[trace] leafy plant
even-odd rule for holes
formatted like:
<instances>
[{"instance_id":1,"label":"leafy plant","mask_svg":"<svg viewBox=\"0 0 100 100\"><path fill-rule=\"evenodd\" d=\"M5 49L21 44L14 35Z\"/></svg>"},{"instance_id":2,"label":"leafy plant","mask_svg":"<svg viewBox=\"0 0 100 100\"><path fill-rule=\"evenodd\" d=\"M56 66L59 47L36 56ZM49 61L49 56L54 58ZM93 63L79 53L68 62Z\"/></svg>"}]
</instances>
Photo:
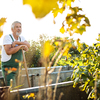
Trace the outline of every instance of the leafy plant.
<instances>
[{"instance_id":1,"label":"leafy plant","mask_svg":"<svg viewBox=\"0 0 100 100\"><path fill-rule=\"evenodd\" d=\"M72 79L74 82L74 83L73 87L77 87L75 86L79 83L81 84L80 88L82 91L86 91L86 93L90 94L88 95L88 99L90 98L94 99L93 98L96 100L100 98L100 94L99 96L100 92L100 41L99 43L100 39L100 35L99 34L98 42L92 46L89 47L89 45L86 49L82 50L79 46L80 54L81 52L80 58L82 61L85 67L80 67L80 64L78 64L73 68L75 68L73 72Z\"/></svg>"},{"instance_id":2,"label":"leafy plant","mask_svg":"<svg viewBox=\"0 0 100 100\"><path fill-rule=\"evenodd\" d=\"M39 60L41 56L39 43L34 41L31 41L31 46L28 51L28 52L25 53L25 54L27 65L29 68L32 67L39 67Z\"/></svg>"}]
</instances>

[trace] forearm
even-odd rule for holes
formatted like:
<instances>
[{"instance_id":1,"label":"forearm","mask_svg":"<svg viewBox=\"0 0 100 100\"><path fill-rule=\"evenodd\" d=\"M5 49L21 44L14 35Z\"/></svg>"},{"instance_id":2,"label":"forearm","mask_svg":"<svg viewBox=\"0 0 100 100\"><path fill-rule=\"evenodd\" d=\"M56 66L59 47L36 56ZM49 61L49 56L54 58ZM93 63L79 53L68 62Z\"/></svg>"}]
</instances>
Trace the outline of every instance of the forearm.
<instances>
[{"instance_id":1,"label":"forearm","mask_svg":"<svg viewBox=\"0 0 100 100\"><path fill-rule=\"evenodd\" d=\"M26 45L29 49L30 45L27 41L22 42L20 41L15 41L15 44L20 45Z\"/></svg>"},{"instance_id":2,"label":"forearm","mask_svg":"<svg viewBox=\"0 0 100 100\"><path fill-rule=\"evenodd\" d=\"M6 53L9 55L13 54L17 52L21 49L21 46L15 46L17 47L9 48Z\"/></svg>"}]
</instances>

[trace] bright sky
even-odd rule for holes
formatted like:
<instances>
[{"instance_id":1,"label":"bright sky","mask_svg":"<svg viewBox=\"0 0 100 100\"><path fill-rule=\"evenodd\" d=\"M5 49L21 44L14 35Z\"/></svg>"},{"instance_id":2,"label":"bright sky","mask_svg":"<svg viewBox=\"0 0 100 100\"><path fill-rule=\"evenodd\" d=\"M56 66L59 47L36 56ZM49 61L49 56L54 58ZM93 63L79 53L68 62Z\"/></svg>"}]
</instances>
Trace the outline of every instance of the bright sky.
<instances>
[{"instance_id":1,"label":"bright sky","mask_svg":"<svg viewBox=\"0 0 100 100\"><path fill-rule=\"evenodd\" d=\"M7 22L5 24L3 28L4 33L2 37L1 39L0 37L0 45L2 44L2 40L4 35L12 33L11 32L11 26L12 22L17 20L18 21L22 22L22 34L26 39L27 40L33 40L37 41L39 37L40 34L47 34L49 36L70 36L67 33L63 34L60 33L59 30L62 24L62 22L65 18L66 12L64 12L62 16L60 13L56 19L55 17L56 24L53 24L53 17L52 13L49 14L45 17L41 19L36 19L29 6L25 5L22 4L22 0L0 0L0 19L1 17L5 17L7 18ZM72 37L75 39L80 38L82 42L86 42L87 44L92 45L92 43L96 42L96 40L94 40L98 37L98 33L100 33L100 16L99 12L100 6L100 0L75 0L77 1L73 4L82 8L83 8L84 13L90 20L91 27L88 27L86 31L87 32L84 32L82 36L78 35L77 34Z\"/></svg>"}]
</instances>

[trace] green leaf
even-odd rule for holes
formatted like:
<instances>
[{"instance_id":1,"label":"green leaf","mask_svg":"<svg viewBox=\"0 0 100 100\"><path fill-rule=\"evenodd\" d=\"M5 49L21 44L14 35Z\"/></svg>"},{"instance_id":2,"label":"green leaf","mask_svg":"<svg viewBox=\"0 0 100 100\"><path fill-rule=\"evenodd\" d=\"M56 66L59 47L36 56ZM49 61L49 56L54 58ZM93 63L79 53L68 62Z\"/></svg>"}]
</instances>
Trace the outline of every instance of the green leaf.
<instances>
[{"instance_id":1,"label":"green leaf","mask_svg":"<svg viewBox=\"0 0 100 100\"><path fill-rule=\"evenodd\" d=\"M87 26L91 26L88 18L86 16L84 21L87 23Z\"/></svg>"},{"instance_id":2,"label":"green leaf","mask_svg":"<svg viewBox=\"0 0 100 100\"><path fill-rule=\"evenodd\" d=\"M88 73L87 69L85 72L84 70L84 75L89 76Z\"/></svg>"},{"instance_id":3,"label":"green leaf","mask_svg":"<svg viewBox=\"0 0 100 100\"><path fill-rule=\"evenodd\" d=\"M79 67L80 71L84 72L82 71L84 71L83 67Z\"/></svg>"},{"instance_id":4,"label":"green leaf","mask_svg":"<svg viewBox=\"0 0 100 100\"><path fill-rule=\"evenodd\" d=\"M88 94L90 89L89 90L89 86L87 86L85 92L86 90L87 95Z\"/></svg>"},{"instance_id":5,"label":"green leaf","mask_svg":"<svg viewBox=\"0 0 100 100\"><path fill-rule=\"evenodd\" d=\"M90 69L91 65L90 64L86 66L86 69Z\"/></svg>"},{"instance_id":6,"label":"green leaf","mask_svg":"<svg viewBox=\"0 0 100 100\"><path fill-rule=\"evenodd\" d=\"M95 82L93 78L89 83L90 86L94 87L94 82Z\"/></svg>"},{"instance_id":7,"label":"green leaf","mask_svg":"<svg viewBox=\"0 0 100 100\"><path fill-rule=\"evenodd\" d=\"M74 81L76 83L80 82L79 81L79 77L76 77Z\"/></svg>"},{"instance_id":8,"label":"green leaf","mask_svg":"<svg viewBox=\"0 0 100 100\"><path fill-rule=\"evenodd\" d=\"M78 28L79 33L82 35L84 31L85 33L86 29L86 28L83 24L82 26L79 27L81 28Z\"/></svg>"},{"instance_id":9,"label":"green leaf","mask_svg":"<svg viewBox=\"0 0 100 100\"><path fill-rule=\"evenodd\" d=\"M87 79L87 75L86 77L83 73L81 79L83 79L83 81L86 81Z\"/></svg>"},{"instance_id":10,"label":"green leaf","mask_svg":"<svg viewBox=\"0 0 100 100\"><path fill-rule=\"evenodd\" d=\"M76 69L75 71L75 75L77 73L78 74L79 73L79 69Z\"/></svg>"},{"instance_id":11,"label":"green leaf","mask_svg":"<svg viewBox=\"0 0 100 100\"><path fill-rule=\"evenodd\" d=\"M78 11L79 13L79 10L82 10L82 8L76 7L70 7L69 9L73 11L74 11L75 15Z\"/></svg>"},{"instance_id":12,"label":"green leaf","mask_svg":"<svg viewBox=\"0 0 100 100\"><path fill-rule=\"evenodd\" d=\"M84 84L83 83L80 87L79 85L79 89L82 90L84 88Z\"/></svg>"},{"instance_id":13,"label":"green leaf","mask_svg":"<svg viewBox=\"0 0 100 100\"><path fill-rule=\"evenodd\" d=\"M91 99L92 93L94 93L94 89L92 89L88 96L88 100L90 97Z\"/></svg>"},{"instance_id":14,"label":"green leaf","mask_svg":"<svg viewBox=\"0 0 100 100\"><path fill-rule=\"evenodd\" d=\"M71 60L70 63L74 63L74 60Z\"/></svg>"}]
</instances>

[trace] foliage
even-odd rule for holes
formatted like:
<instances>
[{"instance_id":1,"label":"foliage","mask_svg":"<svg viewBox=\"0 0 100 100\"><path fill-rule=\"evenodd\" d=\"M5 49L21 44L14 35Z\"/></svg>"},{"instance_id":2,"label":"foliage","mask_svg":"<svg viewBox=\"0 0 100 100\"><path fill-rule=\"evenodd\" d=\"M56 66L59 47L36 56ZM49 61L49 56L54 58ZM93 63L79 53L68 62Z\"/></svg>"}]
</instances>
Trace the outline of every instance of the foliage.
<instances>
[{"instance_id":1,"label":"foliage","mask_svg":"<svg viewBox=\"0 0 100 100\"><path fill-rule=\"evenodd\" d=\"M27 52L25 54L27 66L30 68L31 67L37 67L41 66L39 63L40 58L41 56L39 43L34 41L31 41L31 46Z\"/></svg>"},{"instance_id":2,"label":"foliage","mask_svg":"<svg viewBox=\"0 0 100 100\"><path fill-rule=\"evenodd\" d=\"M82 35L85 30L86 32L86 26L90 26L89 20L88 19L85 15L79 14L79 11L82 11L82 8L76 7L71 7L68 9L70 9L72 13L71 14L67 14L66 18L66 22L68 25L67 31L70 35L71 36L75 33L77 33L81 35ZM81 23L82 23L82 24L81 25Z\"/></svg>"},{"instance_id":3,"label":"foliage","mask_svg":"<svg viewBox=\"0 0 100 100\"><path fill-rule=\"evenodd\" d=\"M2 27L6 21L6 18L1 18L0 21L0 39L2 37L3 33Z\"/></svg>"},{"instance_id":4,"label":"foliage","mask_svg":"<svg viewBox=\"0 0 100 100\"><path fill-rule=\"evenodd\" d=\"M65 20L62 23L62 28L61 26L60 31L63 35L66 32L70 34L71 37L74 33L82 34L80 35L82 35L85 30L86 32L86 26L90 26L90 23L88 19L85 15L80 14L80 11L82 11L82 8L77 7L73 7L72 8L71 3L75 1L76 0L38 0L40 1L34 0L23 0L23 4L25 5L26 4L30 5L32 9L32 11L34 14L36 18L42 18L47 15L50 11L53 13L54 18L57 17L58 13L62 13L61 14L67 9L71 11L71 13L67 13L67 16L65 16ZM65 21L68 27L65 30Z\"/></svg>"},{"instance_id":5,"label":"foliage","mask_svg":"<svg viewBox=\"0 0 100 100\"><path fill-rule=\"evenodd\" d=\"M38 0L40 1L34 0L23 0L23 4L25 5L26 4L30 5L32 9L32 11L35 15L36 18L41 18L46 16L50 11L54 10L54 17L56 17L59 11L61 14L65 9L65 3L67 6L71 6L71 2L74 2L76 0L66 0L68 1L62 0ZM59 3L63 3L63 6L61 8L59 7Z\"/></svg>"},{"instance_id":6,"label":"foliage","mask_svg":"<svg viewBox=\"0 0 100 100\"><path fill-rule=\"evenodd\" d=\"M45 48L47 48L46 45L48 46L48 45L52 47L53 46L49 45L50 43L50 39L51 41L50 37L45 34L41 34L39 37L39 41L35 42L37 41L29 41L31 45L28 51L26 52L25 53L25 54L27 65L29 68L32 67L43 67L42 60L42 56L44 53L44 56L48 54L49 57L49 49L48 51L49 47L47 50L47 52L45 52ZM44 48L44 45L45 41L47 44L46 43ZM52 50L51 47L50 49Z\"/></svg>"},{"instance_id":7,"label":"foliage","mask_svg":"<svg viewBox=\"0 0 100 100\"><path fill-rule=\"evenodd\" d=\"M45 59L49 57L50 60L52 60L52 58L56 53L59 47L62 49L63 49L66 43L71 45L71 43L69 43L68 38L69 37L66 37L67 41L66 42L64 37L64 41L62 37L56 37L53 39L54 43L53 42L51 46L51 43L52 39L51 39L46 35L42 34L41 36L40 34L40 38L38 42L32 41L30 41L31 45L31 47L30 47L28 52L25 53L26 60L27 62L27 66L30 67L42 67L43 66L42 59L45 58ZM54 65L55 61L55 59L52 63L52 67ZM69 50L69 45L66 51L68 54L67 50ZM59 53L56 58L61 54ZM65 55L67 55L66 52Z\"/></svg>"},{"instance_id":8,"label":"foliage","mask_svg":"<svg viewBox=\"0 0 100 100\"><path fill-rule=\"evenodd\" d=\"M82 50L79 46L80 49L79 50L81 54L80 57L85 67L80 67L80 63L77 64L74 68L75 68L73 73L72 78L74 82L73 88L74 87L79 83L81 83L80 89L83 91L87 91L85 92L89 94L88 99L90 98L94 99L92 98L95 98L95 100L100 98L100 36L99 34L98 42L92 46L89 47L89 45L86 49Z\"/></svg>"},{"instance_id":9,"label":"foliage","mask_svg":"<svg viewBox=\"0 0 100 100\"><path fill-rule=\"evenodd\" d=\"M77 55L78 57L80 53L78 52L80 51L78 51L76 46L72 46L69 51L69 52L72 56Z\"/></svg>"}]
</instances>

